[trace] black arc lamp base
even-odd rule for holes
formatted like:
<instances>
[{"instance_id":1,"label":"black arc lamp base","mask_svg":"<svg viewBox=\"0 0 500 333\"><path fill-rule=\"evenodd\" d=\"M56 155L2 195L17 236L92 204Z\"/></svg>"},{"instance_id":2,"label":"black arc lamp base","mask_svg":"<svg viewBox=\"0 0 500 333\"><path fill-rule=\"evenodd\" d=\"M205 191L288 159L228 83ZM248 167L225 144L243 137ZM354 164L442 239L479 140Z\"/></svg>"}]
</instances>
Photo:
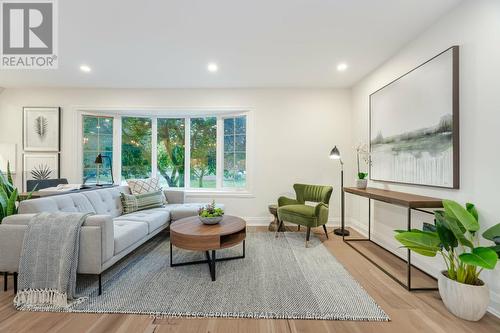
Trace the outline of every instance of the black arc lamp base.
<instances>
[{"instance_id":1,"label":"black arc lamp base","mask_svg":"<svg viewBox=\"0 0 500 333\"><path fill-rule=\"evenodd\" d=\"M349 236L350 234L349 230L345 229L344 230L341 228L336 228L338 229L334 229L334 233L335 235L344 236Z\"/></svg>"}]
</instances>

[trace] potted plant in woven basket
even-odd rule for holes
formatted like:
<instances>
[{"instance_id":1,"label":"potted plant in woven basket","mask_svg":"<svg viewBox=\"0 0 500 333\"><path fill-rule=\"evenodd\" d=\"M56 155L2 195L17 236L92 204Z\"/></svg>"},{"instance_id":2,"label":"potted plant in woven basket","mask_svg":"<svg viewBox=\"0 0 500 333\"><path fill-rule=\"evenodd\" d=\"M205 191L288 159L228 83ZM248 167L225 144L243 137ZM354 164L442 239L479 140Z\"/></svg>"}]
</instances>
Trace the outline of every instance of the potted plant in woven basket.
<instances>
[{"instance_id":1,"label":"potted plant in woven basket","mask_svg":"<svg viewBox=\"0 0 500 333\"><path fill-rule=\"evenodd\" d=\"M491 244L480 246L480 228L478 212L473 204L467 203L464 207L456 202L448 200L443 201L444 210L436 211L434 224L424 224L423 230L417 230L405 231L397 230L395 237L403 246L421 255L433 257L439 253L445 262L446 270L442 271L438 279L439 292L444 303L448 310L458 317L472 321L476 321L482 318L486 312L490 300L488 287L479 277L484 269L491 270L495 268L500 252L500 222L482 233L482 237Z\"/></svg>"}]
</instances>

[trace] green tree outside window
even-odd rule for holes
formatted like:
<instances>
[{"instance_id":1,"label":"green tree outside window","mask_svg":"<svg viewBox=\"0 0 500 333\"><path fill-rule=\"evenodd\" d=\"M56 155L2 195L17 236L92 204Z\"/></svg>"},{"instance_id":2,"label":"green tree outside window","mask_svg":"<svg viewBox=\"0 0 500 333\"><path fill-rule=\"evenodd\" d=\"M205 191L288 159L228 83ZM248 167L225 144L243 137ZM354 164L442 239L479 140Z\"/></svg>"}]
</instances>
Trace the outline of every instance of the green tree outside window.
<instances>
[{"instance_id":1,"label":"green tree outside window","mask_svg":"<svg viewBox=\"0 0 500 333\"><path fill-rule=\"evenodd\" d=\"M216 147L217 121L216 117L206 117L202 118L191 118L191 155L190 159L191 163L190 172L191 187L206 188L216 188Z\"/></svg>"},{"instance_id":2,"label":"green tree outside window","mask_svg":"<svg viewBox=\"0 0 500 333\"><path fill-rule=\"evenodd\" d=\"M157 119L157 157L158 173L160 177L160 182L162 186L168 185L170 187L184 187L185 161L185 124L184 119L175 119Z\"/></svg>"}]
</instances>

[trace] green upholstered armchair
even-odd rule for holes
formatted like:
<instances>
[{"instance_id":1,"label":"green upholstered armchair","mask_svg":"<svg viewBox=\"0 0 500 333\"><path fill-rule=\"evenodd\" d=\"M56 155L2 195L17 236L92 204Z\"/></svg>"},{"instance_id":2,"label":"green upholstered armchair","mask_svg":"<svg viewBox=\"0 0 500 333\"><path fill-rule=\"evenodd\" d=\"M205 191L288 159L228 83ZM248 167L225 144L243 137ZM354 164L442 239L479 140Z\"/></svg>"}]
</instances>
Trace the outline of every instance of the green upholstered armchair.
<instances>
[{"instance_id":1,"label":"green upholstered armchair","mask_svg":"<svg viewBox=\"0 0 500 333\"><path fill-rule=\"evenodd\" d=\"M278 216L279 224L277 230L279 230L284 221L296 224L300 227L301 225L307 227L306 240L306 248L310 237L310 229L313 227L323 226L327 239L328 237L327 230L325 225L328 221L329 203L333 188L330 186L299 184L294 184L293 187L296 193L296 199L281 197L278 200ZM318 202L315 206L305 204L306 201L311 202ZM278 231L275 236L278 237Z\"/></svg>"}]
</instances>

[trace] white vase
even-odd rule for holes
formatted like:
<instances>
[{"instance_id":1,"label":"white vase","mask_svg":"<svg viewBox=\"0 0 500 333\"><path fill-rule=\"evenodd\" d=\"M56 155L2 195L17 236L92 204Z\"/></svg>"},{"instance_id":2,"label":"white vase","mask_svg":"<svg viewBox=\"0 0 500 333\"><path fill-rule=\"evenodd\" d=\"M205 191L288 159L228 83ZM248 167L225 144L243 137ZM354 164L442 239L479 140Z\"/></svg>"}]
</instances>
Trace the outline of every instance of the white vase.
<instances>
[{"instance_id":1,"label":"white vase","mask_svg":"<svg viewBox=\"0 0 500 333\"><path fill-rule=\"evenodd\" d=\"M439 275L438 282L439 292L445 306L451 313L460 318L471 321L478 321L484 316L487 310L490 300L488 287L484 283L481 285L470 285L458 282L450 279L445 275L448 272L444 271Z\"/></svg>"},{"instance_id":2,"label":"white vase","mask_svg":"<svg viewBox=\"0 0 500 333\"><path fill-rule=\"evenodd\" d=\"M369 180L365 179L356 179L356 187L360 189L366 189L367 185L367 181Z\"/></svg>"}]
</instances>

